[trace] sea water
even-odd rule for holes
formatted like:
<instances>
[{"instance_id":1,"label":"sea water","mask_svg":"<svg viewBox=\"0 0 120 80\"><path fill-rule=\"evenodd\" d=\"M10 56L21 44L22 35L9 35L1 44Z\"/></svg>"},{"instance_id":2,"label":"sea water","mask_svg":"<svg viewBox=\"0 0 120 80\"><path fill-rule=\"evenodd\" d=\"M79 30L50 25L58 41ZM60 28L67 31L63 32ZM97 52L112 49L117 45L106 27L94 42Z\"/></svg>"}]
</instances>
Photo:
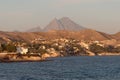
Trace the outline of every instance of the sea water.
<instances>
[{"instance_id":1,"label":"sea water","mask_svg":"<svg viewBox=\"0 0 120 80\"><path fill-rule=\"evenodd\" d=\"M83 56L79 57L70 57L54 58L50 58L51 61L41 62L29 62L11 63L0 63L0 80L120 80L120 56L96 56L94 57Z\"/></svg>"}]
</instances>

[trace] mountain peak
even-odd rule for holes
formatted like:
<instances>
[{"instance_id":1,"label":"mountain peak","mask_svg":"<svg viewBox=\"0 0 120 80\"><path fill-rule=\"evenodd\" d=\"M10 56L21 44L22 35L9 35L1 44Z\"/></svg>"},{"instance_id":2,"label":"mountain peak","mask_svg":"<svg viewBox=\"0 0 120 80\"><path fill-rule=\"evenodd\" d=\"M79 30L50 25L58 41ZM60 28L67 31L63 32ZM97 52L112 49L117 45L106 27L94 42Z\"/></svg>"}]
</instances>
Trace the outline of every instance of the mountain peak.
<instances>
[{"instance_id":1,"label":"mountain peak","mask_svg":"<svg viewBox=\"0 0 120 80\"><path fill-rule=\"evenodd\" d=\"M57 18L56 20L56 18L51 21L44 29L44 31L57 30L63 30L74 31L78 31L84 29L85 29L85 28L77 24L68 17L64 17L58 20Z\"/></svg>"},{"instance_id":2,"label":"mountain peak","mask_svg":"<svg viewBox=\"0 0 120 80\"><path fill-rule=\"evenodd\" d=\"M61 20L70 20L70 18L68 17L62 17Z\"/></svg>"},{"instance_id":3,"label":"mountain peak","mask_svg":"<svg viewBox=\"0 0 120 80\"><path fill-rule=\"evenodd\" d=\"M56 18L55 18L49 23L55 23L53 24L58 23L58 19Z\"/></svg>"},{"instance_id":4,"label":"mountain peak","mask_svg":"<svg viewBox=\"0 0 120 80\"><path fill-rule=\"evenodd\" d=\"M56 21L57 21L57 20L56 16L53 20Z\"/></svg>"},{"instance_id":5,"label":"mountain peak","mask_svg":"<svg viewBox=\"0 0 120 80\"><path fill-rule=\"evenodd\" d=\"M59 21L59 20L56 19L58 18L54 18L44 29L44 31L59 30L62 30L62 26Z\"/></svg>"}]
</instances>

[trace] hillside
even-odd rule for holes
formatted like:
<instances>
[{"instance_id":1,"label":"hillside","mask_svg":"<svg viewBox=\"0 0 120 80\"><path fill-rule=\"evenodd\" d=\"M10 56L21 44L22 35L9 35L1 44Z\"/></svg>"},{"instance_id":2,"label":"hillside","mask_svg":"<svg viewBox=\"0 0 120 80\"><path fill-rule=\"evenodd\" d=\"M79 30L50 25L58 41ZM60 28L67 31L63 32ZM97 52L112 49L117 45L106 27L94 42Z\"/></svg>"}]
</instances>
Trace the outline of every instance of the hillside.
<instances>
[{"instance_id":1,"label":"hillside","mask_svg":"<svg viewBox=\"0 0 120 80\"><path fill-rule=\"evenodd\" d=\"M112 35L116 40L120 41L120 32L117 33L113 35Z\"/></svg>"},{"instance_id":2,"label":"hillside","mask_svg":"<svg viewBox=\"0 0 120 80\"><path fill-rule=\"evenodd\" d=\"M54 30L46 32L0 32L0 42L4 42L17 41L21 41L30 42L35 39L40 38L48 39L51 40L49 39L64 38L71 38L81 40L88 40L86 41L91 40L96 40L100 41L105 40L113 39L113 36L100 32L93 30L88 29L79 31L74 32L76 31L72 31L58 30L60 31Z\"/></svg>"},{"instance_id":3,"label":"hillside","mask_svg":"<svg viewBox=\"0 0 120 80\"><path fill-rule=\"evenodd\" d=\"M73 21L67 17L64 17L58 20L62 25L64 28L64 30L75 31L83 30L87 28L81 26Z\"/></svg>"},{"instance_id":4,"label":"hillside","mask_svg":"<svg viewBox=\"0 0 120 80\"><path fill-rule=\"evenodd\" d=\"M3 32L1 33L0 34L0 40L1 42L5 42L18 41L24 41L22 42L26 41L24 42L29 42L34 39L37 38L39 38L41 36L35 33L29 32Z\"/></svg>"}]
</instances>

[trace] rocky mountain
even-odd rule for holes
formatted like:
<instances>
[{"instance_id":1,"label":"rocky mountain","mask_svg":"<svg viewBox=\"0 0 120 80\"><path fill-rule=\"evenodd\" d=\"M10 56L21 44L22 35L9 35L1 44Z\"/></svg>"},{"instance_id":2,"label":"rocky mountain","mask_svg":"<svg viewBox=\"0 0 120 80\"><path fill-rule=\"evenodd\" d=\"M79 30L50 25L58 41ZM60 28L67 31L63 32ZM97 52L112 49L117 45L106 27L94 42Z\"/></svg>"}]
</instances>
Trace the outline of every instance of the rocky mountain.
<instances>
[{"instance_id":1,"label":"rocky mountain","mask_svg":"<svg viewBox=\"0 0 120 80\"><path fill-rule=\"evenodd\" d=\"M86 29L86 28L81 26L73 21L67 17L64 17L59 20L59 21L62 25L64 28L64 30L77 31Z\"/></svg>"},{"instance_id":2,"label":"rocky mountain","mask_svg":"<svg viewBox=\"0 0 120 80\"><path fill-rule=\"evenodd\" d=\"M44 29L39 28L41 27L36 27L28 30L25 32L41 32L45 31L45 32L53 30L64 30L73 31L77 31L86 29L86 28L81 26L73 21L67 17L64 17L60 19L56 19L56 18L51 21L45 28L44 26Z\"/></svg>"},{"instance_id":3,"label":"rocky mountain","mask_svg":"<svg viewBox=\"0 0 120 80\"><path fill-rule=\"evenodd\" d=\"M63 27L61 23L56 19L56 18L52 20L44 29L44 31L57 30L63 30Z\"/></svg>"},{"instance_id":4,"label":"rocky mountain","mask_svg":"<svg viewBox=\"0 0 120 80\"><path fill-rule=\"evenodd\" d=\"M77 31L85 29L87 29L77 24L73 21L67 17L64 17L60 19L59 20L55 18L55 19L50 22L44 29L44 31L47 31L45 32L52 30L64 30L73 31Z\"/></svg>"}]
</instances>

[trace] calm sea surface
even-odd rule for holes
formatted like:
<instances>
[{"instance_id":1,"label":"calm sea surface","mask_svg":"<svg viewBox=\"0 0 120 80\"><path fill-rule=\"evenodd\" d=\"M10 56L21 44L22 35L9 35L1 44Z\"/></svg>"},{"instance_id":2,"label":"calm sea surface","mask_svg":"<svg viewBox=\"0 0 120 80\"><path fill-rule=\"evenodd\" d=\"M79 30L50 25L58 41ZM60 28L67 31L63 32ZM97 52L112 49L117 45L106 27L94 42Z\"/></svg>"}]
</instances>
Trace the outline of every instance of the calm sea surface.
<instances>
[{"instance_id":1,"label":"calm sea surface","mask_svg":"<svg viewBox=\"0 0 120 80\"><path fill-rule=\"evenodd\" d=\"M52 58L53 61L41 62L33 62L9 63L0 63L0 80L120 80L120 56L111 56L101 57L95 56L97 57L72 57L56 58Z\"/></svg>"}]
</instances>

